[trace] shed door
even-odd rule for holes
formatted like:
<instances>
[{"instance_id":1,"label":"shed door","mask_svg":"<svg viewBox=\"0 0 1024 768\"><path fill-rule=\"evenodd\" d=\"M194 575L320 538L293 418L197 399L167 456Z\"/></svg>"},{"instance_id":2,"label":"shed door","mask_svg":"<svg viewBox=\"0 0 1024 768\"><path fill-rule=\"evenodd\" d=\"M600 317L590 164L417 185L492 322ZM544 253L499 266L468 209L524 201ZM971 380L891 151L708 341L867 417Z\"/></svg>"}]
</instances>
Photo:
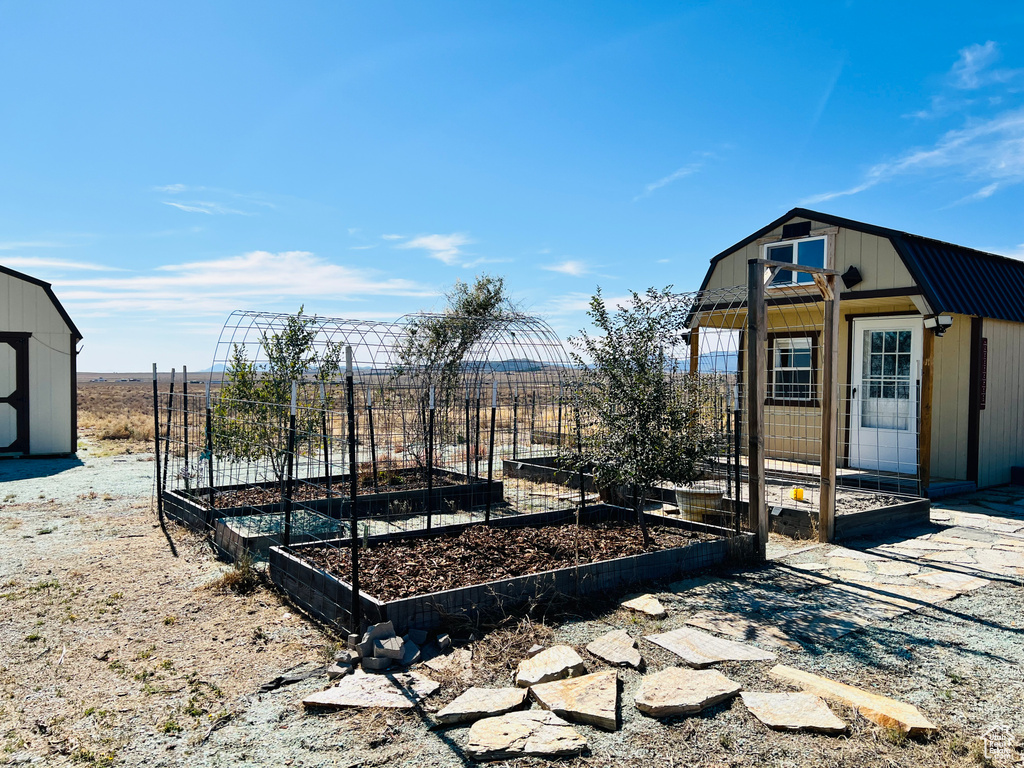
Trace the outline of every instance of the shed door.
<instances>
[{"instance_id":1,"label":"shed door","mask_svg":"<svg viewBox=\"0 0 1024 768\"><path fill-rule=\"evenodd\" d=\"M28 334L0 334L0 453L29 453L29 388L28 365Z\"/></svg>"},{"instance_id":2,"label":"shed door","mask_svg":"<svg viewBox=\"0 0 1024 768\"><path fill-rule=\"evenodd\" d=\"M852 373L850 449L850 462L853 467L911 475L916 475L918 470L918 418L919 382L922 354L922 320L918 317L854 319L852 356L850 362Z\"/></svg>"}]
</instances>

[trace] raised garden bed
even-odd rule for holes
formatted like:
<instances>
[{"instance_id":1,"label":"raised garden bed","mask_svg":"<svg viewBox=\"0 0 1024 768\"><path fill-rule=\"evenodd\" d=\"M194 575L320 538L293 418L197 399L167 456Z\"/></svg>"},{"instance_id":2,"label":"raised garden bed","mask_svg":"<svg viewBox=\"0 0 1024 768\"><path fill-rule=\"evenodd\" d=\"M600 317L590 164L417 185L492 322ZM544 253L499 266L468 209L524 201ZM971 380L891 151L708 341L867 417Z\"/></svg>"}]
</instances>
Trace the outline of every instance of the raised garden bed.
<instances>
[{"instance_id":1,"label":"raised garden bed","mask_svg":"<svg viewBox=\"0 0 1024 768\"><path fill-rule=\"evenodd\" d=\"M441 625L447 616L459 615L473 616L496 607L556 593L582 596L645 582L676 578L686 572L751 558L755 552L753 535L730 536L730 532L701 524L648 515L648 525L661 529L667 548L644 550L638 539L630 542L627 527L612 524L632 514L620 508L601 505L586 508L580 522L609 537L616 536L627 554L623 556L600 543L600 535L589 536L590 555L603 558L577 566L565 563L574 514L571 510L510 517L491 522L491 529L517 529L556 525L563 529L561 560L550 554L530 554L531 543L520 532L506 531L501 536L467 531L467 525L452 526L414 535L372 536L360 570L366 589L374 589L373 549L406 547L406 555L416 551L420 555L451 549L459 534L466 534L459 546L464 553L475 544L499 541L514 542L513 550L495 554L489 574L480 562L450 565L455 574L441 572L436 580L418 580L420 594L408 595L393 572L376 579L383 598L360 591L363 622L393 621L401 631L411 628L430 629ZM348 628L352 595L346 576L335 575L314 563L321 561L333 570L343 568L347 557L339 552L336 562L322 555L322 544L300 544L287 550L274 546L269 551L270 577L298 605L328 624ZM487 573L482 582L466 584L459 571ZM388 555L380 560L380 567L399 567L401 556ZM348 542L340 539L329 544L342 550ZM531 563L542 570L525 574ZM412 568L422 567L422 562L413 562ZM434 540L417 546L422 539Z\"/></svg>"},{"instance_id":2,"label":"raised garden bed","mask_svg":"<svg viewBox=\"0 0 1024 768\"><path fill-rule=\"evenodd\" d=\"M164 491L162 495L165 511L168 516L196 530L203 530L213 527L217 519L258 515L283 515L285 508L276 483L270 482L257 485L233 485L214 489L215 510L209 507L209 488L200 488L187 492L176 490ZM500 481L491 482L489 489L486 479L471 477L469 482L464 474L439 470L435 475L429 508L436 512L485 506L489 495L492 506L503 504L504 487ZM406 516L424 514L428 508L427 490L424 483L415 482L416 487L409 488L402 484L380 487L375 494L370 487L360 487L357 497L359 517ZM336 520L347 519L351 515L347 476L332 478L332 491L347 494L326 498L326 478L304 478L296 482L292 505ZM234 499L242 502L235 506L221 505L220 499ZM308 490L322 488L325 496L314 498ZM246 503L247 499L253 501L264 501L268 503Z\"/></svg>"},{"instance_id":3,"label":"raised garden bed","mask_svg":"<svg viewBox=\"0 0 1024 768\"><path fill-rule=\"evenodd\" d=\"M930 511L930 499L924 498L881 496L873 499L869 496L860 509L849 508L838 510L835 519L835 541L842 541L928 523ZM774 532L800 539L817 537L818 507L793 508L786 506L773 506L769 504L769 517L770 529Z\"/></svg>"}]
</instances>

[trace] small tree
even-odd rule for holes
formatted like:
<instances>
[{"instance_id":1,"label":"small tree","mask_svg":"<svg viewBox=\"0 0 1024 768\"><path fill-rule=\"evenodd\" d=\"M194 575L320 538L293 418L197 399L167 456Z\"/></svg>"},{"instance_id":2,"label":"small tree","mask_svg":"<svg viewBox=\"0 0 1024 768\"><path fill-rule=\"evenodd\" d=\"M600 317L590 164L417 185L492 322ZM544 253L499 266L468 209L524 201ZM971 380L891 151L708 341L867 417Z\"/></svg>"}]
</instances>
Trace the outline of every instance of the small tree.
<instances>
[{"instance_id":1,"label":"small tree","mask_svg":"<svg viewBox=\"0 0 1024 768\"><path fill-rule=\"evenodd\" d=\"M287 461L287 436L289 423L292 380L299 382L295 449L314 440L320 429L318 408L331 408L331 390L325 387L326 403L321 398L321 385L329 382L340 370L343 347L341 343L328 343L318 351L315 345L316 334L315 319L304 315L304 307L300 306L298 313L288 317L282 330L272 334L264 332L260 338L267 362L258 364L248 359L244 346L234 345L216 407L215 451L233 461L268 461L275 480L282 483Z\"/></svg>"},{"instance_id":2,"label":"small tree","mask_svg":"<svg viewBox=\"0 0 1024 768\"><path fill-rule=\"evenodd\" d=\"M455 402L466 372L467 358L475 347L505 321L518 316L519 308L507 294L504 278L481 274L472 285L459 281L445 294L446 306L440 314L426 315L411 321L397 347L396 376L407 375L418 376L424 393L434 386L436 403L447 404ZM421 433L420 442L425 445L427 424L420 418L417 431ZM441 423L440 430L455 428ZM466 438L467 450L470 441L467 433Z\"/></svg>"},{"instance_id":3,"label":"small tree","mask_svg":"<svg viewBox=\"0 0 1024 768\"><path fill-rule=\"evenodd\" d=\"M626 486L632 490L632 501L646 543L651 542L643 514L644 501L657 481L690 484L702 477L721 440L719 427L703 412L715 393L708 377L679 372L677 360L664 351L681 347L687 340L686 320L693 302L683 295L651 288L643 296L632 291L630 305L610 311L599 289L590 302L589 316L598 332L593 335L584 330L571 340L571 355L580 372L575 388L576 404L581 414L581 445L573 461L586 463L592 470L599 488Z\"/></svg>"},{"instance_id":4,"label":"small tree","mask_svg":"<svg viewBox=\"0 0 1024 768\"><path fill-rule=\"evenodd\" d=\"M425 384L435 386L435 393L442 400L451 400L461 379L467 355L495 323L517 316L520 310L507 294L503 278L482 274L476 278L472 286L459 280L445 295L446 305L441 314L425 316L412 320L397 348L398 373L419 373L425 377Z\"/></svg>"}]
</instances>

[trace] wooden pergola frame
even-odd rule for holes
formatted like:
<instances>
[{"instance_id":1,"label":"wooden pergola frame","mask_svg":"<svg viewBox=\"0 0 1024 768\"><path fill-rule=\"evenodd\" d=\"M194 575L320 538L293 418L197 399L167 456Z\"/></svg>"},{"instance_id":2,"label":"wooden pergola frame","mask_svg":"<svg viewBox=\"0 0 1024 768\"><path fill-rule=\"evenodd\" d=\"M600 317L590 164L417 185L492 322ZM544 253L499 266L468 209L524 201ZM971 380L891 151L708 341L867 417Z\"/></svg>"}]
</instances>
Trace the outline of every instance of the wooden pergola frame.
<instances>
[{"instance_id":1,"label":"wooden pergola frame","mask_svg":"<svg viewBox=\"0 0 1024 768\"><path fill-rule=\"evenodd\" d=\"M820 407L821 413L820 491L819 496L819 542L830 542L834 539L836 490L836 460L838 453L838 406L839 402L838 347L840 315L839 308L840 292L837 270L777 262L759 258L748 260L747 384L749 501L748 506L748 529L756 532L761 558L765 558L769 527L768 509L765 502L764 439L764 414L766 390L767 315L765 289L779 269L810 274L824 302L823 345ZM829 237L826 264L834 264L834 238Z\"/></svg>"}]
</instances>

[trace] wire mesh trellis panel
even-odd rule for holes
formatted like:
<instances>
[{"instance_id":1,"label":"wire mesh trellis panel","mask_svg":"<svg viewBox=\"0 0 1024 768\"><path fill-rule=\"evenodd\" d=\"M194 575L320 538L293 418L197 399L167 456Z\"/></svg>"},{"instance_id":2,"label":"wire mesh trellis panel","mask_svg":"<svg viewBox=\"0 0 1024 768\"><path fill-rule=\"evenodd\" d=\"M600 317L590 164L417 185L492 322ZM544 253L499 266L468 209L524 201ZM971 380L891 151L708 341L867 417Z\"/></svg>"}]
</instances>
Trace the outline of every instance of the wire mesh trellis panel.
<instances>
[{"instance_id":1,"label":"wire mesh trellis panel","mask_svg":"<svg viewBox=\"0 0 1024 768\"><path fill-rule=\"evenodd\" d=\"M566 489L544 479L506 473L506 462L546 459L557 454L567 407L563 393L571 369L558 339L542 321L519 315L488 323L448 316L413 315L392 324L238 311L226 323L217 349L209 407L204 393L163 392L168 408L162 415L166 490L209 508L203 516L232 552L334 537L347 537L354 476L362 523L358 536L407 531L565 507ZM439 323L458 324L472 324L469 342L449 369L409 353L410 339ZM351 408L342 358L347 346L353 353ZM290 438L291 407L286 391L298 371L294 431ZM292 349L279 350L282 338L292 341ZM355 442L354 457L349 455L350 430Z\"/></svg>"}]
</instances>

